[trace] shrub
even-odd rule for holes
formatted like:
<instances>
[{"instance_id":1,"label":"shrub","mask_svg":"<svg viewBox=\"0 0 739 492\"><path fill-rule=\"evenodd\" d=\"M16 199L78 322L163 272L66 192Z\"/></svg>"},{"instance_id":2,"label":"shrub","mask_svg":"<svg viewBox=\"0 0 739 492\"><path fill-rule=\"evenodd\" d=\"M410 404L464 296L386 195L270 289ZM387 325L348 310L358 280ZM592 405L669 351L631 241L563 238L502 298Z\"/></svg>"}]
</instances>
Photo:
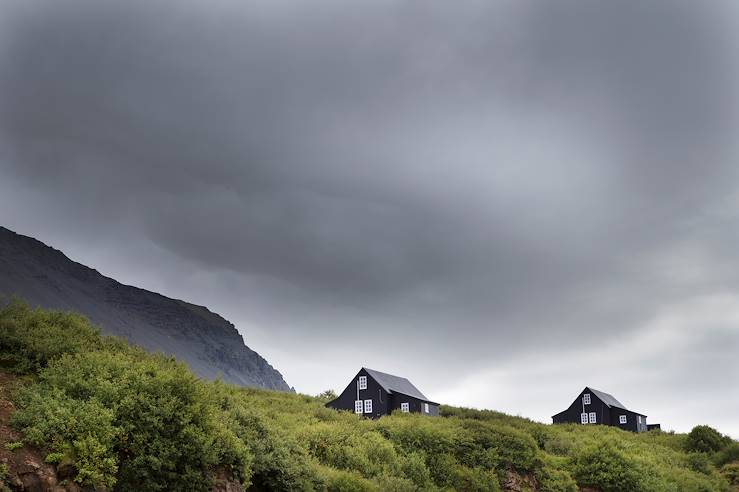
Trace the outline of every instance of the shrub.
<instances>
[{"instance_id":1,"label":"shrub","mask_svg":"<svg viewBox=\"0 0 739 492\"><path fill-rule=\"evenodd\" d=\"M388 418L380 419L377 424L378 431L385 437L397 445L405 452L421 451L428 456L443 454L454 454L457 443L464 438L464 431L446 422L416 415L395 415Z\"/></svg>"},{"instance_id":2,"label":"shrub","mask_svg":"<svg viewBox=\"0 0 739 492\"><path fill-rule=\"evenodd\" d=\"M424 459L421 453L413 452L405 455L405 456L401 463L401 467L402 475L412 482L419 490L430 490L432 486L431 472L427 467Z\"/></svg>"},{"instance_id":3,"label":"shrub","mask_svg":"<svg viewBox=\"0 0 739 492\"><path fill-rule=\"evenodd\" d=\"M249 455L244 445L219 424L207 402L201 384L186 368L167 358L146 356L138 351L112 353L99 351L62 356L40 372L40 384L30 387L21 394L21 404L13 422L24 431L28 440L37 445L48 445L55 453L70 453L79 472L75 480L83 484L109 486L117 483L122 488L135 488L142 491L190 489L196 482L204 490L208 483L207 471L213 465L226 464L234 467L239 478L248 478Z\"/></svg>"},{"instance_id":4,"label":"shrub","mask_svg":"<svg viewBox=\"0 0 739 492\"><path fill-rule=\"evenodd\" d=\"M11 492L11 489L6 485L6 481L9 475L9 466L5 463L0 463L0 492Z\"/></svg>"},{"instance_id":5,"label":"shrub","mask_svg":"<svg viewBox=\"0 0 739 492\"><path fill-rule=\"evenodd\" d=\"M440 454L436 455L427 455L426 460L427 465L434 483L441 488L452 489L454 488L454 476L459 465L453 457L447 454Z\"/></svg>"},{"instance_id":6,"label":"shrub","mask_svg":"<svg viewBox=\"0 0 739 492\"><path fill-rule=\"evenodd\" d=\"M500 491L500 487L497 475L495 472L478 468L470 468L463 466L455 466L451 478L451 483L454 490L466 491L495 492Z\"/></svg>"},{"instance_id":7,"label":"shrub","mask_svg":"<svg viewBox=\"0 0 739 492\"><path fill-rule=\"evenodd\" d=\"M705 453L692 452L687 455L687 460L689 468L694 471L701 473L706 474L710 473L711 469L711 464L709 459Z\"/></svg>"},{"instance_id":8,"label":"shrub","mask_svg":"<svg viewBox=\"0 0 739 492\"><path fill-rule=\"evenodd\" d=\"M267 418L249 407L246 400L238 398L238 394L224 389L221 393L225 423L234 433L246 442L253 457L251 481L256 487L268 490L315 490L322 482L314 462L309 455L306 449L299 445L295 437L270 423Z\"/></svg>"},{"instance_id":9,"label":"shrub","mask_svg":"<svg viewBox=\"0 0 739 492\"><path fill-rule=\"evenodd\" d=\"M433 487L418 488L411 480L396 476L384 474L377 477L374 481L379 491L386 492L414 492L420 490L433 490Z\"/></svg>"},{"instance_id":10,"label":"shrub","mask_svg":"<svg viewBox=\"0 0 739 492\"><path fill-rule=\"evenodd\" d=\"M509 426L468 421L463 424L468 429L473 430L474 440L489 453L491 449L499 462L498 468L506 468L511 467L517 471L526 473L534 470L540 463L538 459L538 447L536 442L530 434Z\"/></svg>"},{"instance_id":11,"label":"shrub","mask_svg":"<svg viewBox=\"0 0 739 492\"><path fill-rule=\"evenodd\" d=\"M334 390L330 389L324 391L316 396L316 399L323 402L328 402L333 400L337 398L337 396L338 396Z\"/></svg>"},{"instance_id":12,"label":"shrub","mask_svg":"<svg viewBox=\"0 0 739 492\"><path fill-rule=\"evenodd\" d=\"M739 486L739 463L733 463L725 465L721 468L721 473L727 480L732 486Z\"/></svg>"},{"instance_id":13,"label":"shrub","mask_svg":"<svg viewBox=\"0 0 739 492\"><path fill-rule=\"evenodd\" d=\"M535 477L539 484L541 490L548 492L578 492L578 488L577 484L568 471L561 469L558 462L555 458L547 458L540 469L536 472Z\"/></svg>"},{"instance_id":14,"label":"shrub","mask_svg":"<svg viewBox=\"0 0 739 492\"><path fill-rule=\"evenodd\" d=\"M48 453L44 460L45 463L54 464L60 463L64 458L65 457L64 453L57 452Z\"/></svg>"},{"instance_id":15,"label":"shrub","mask_svg":"<svg viewBox=\"0 0 739 492\"><path fill-rule=\"evenodd\" d=\"M715 456L714 460L716 465L720 467L724 465L735 461L739 462L739 442L734 441L719 451Z\"/></svg>"},{"instance_id":16,"label":"shrub","mask_svg":"<svg viewBox=\"0 0 739 492\"><path fill-rule=\"evenodd\" d=\"M575 443L573 443L572 439L566 436L557 434L546 439L543 443L543 449L548 453L559 456L568 456L572 454L575 448Z\"/></svg>"},{"instance_id":17,"label":"shrub","mask_svg":"<svg viewBox=\"0 0 739 492\"><path fill-rule=\"evenodd\" d=\"M79 471L79 482L95 486L109 487L115 484L115 474L118 468L114 442L120 430L114 424L114 412L104 406L97 400L80 401L70 398L59 388L37 385L21 394L21 408L13 415L12 423L24 432L27 440L33 445L50 447L53 453L64 454L68 453L73 456Z\"/></svg>"},{"instance_id":18,"label":"shrub","mask_svg":"<svg viewBox=\"0 0 739 492\"><path fill-rule=\"evenodd\" d=\"M0 366L8 368L17 373L26 373L35 372L46 366L50 360L65 354L99 348L105 343L99 335L99 330L91 325L86 318L78 314L29 308L27 304L15 299L0 309Z\"/></svg>"},{"instance_id":19,"label":"shrub","mask_svg":"<svg viewBox=\"0 0 739 492\"><path fill-rule=\"evenodd\" d=\"M606 442L588 446L576 454L574 462L574 475L579 486L596 488L606 492L616 492L629 491L636 492L646 490L642 480L642 474L636 462L620 449L610 442Z\"/></svg>"},{"instance_id":20,"label":"shrub","mask_svg":"<svg viewBox=\"0 0 739 492\"><path fill-rule=\"evenodd\" d=\"M322 485L321 487L329 492L378 492L381 490L374 484L367 480L357 473L343 470L338 470L328 467L321 467L319 473L320 481Z\"/></svg>"},{"instance_id":21,"label":"shrub","mask_svg":"<svg viewBox=\"0 0 739 492\"><path fill-rule=\"evenodd\" d=\"M718 431L707 425L700 425L693 428L687 437L684 448L688 451L709 453L707 452L714 452L719 450L732 441L721 434Z\"/></svg>"}]
</instances>

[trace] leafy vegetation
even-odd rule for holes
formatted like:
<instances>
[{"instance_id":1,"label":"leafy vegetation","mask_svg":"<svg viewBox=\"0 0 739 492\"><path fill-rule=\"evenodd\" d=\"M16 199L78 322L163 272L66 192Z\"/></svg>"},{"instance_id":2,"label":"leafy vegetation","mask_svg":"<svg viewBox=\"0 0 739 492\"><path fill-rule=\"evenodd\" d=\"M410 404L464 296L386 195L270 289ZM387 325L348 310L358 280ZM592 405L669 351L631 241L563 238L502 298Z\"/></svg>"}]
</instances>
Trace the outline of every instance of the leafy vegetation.
<instances>
[{"instance_id":1,"label":"leafy vegetation","mask_svg":"<svg viewBox=\"0 0 739 492\"><path fill-rule=\"evenodd\" d=\"M72 464L79 484L119 490L163 491L209 490L214 476L222 472L256 490L404 491L423 490L501 490L509 480L518 480L523 487L551 492L573 492L584 486L609 491L735 491L739 480L738 443L703 425L684 435L657 432L634 434L603 426L546 425L492 411L442 407L443 419L404 414L369 420L323 407L331 392L315 397L240 387L198 380L183 364L160 354L151 354L116 339L104 337L86 319L78 315L31 309L17 301L0 309L0 363L4 370L28 375L33 382L19 391L13 422L28 443L41 448L50 463Z\"/></svg>"},{"instance_id":2,"label":"leafy vegetation","mask_svg":"<svg viewBox=\"0 0 739 492\"><path fill-rule=\"evenodd\" d=\"M720 434L717 430L705 425L700 425L693 428L687 436L685 443L685 450L703 453L717 452L721 450L732 443L731 439Z\"/></svg>"},{"instance_id":3,"label":"leafy vegetation","mask_svg":"<svg viewBox=\"0 0 739 492\"><path fill-rule=\"evenodd\" d=\"M9 492L10 490L6 483L9 473L9 466L5 463L0 463L0 492Z\"/></svg>"},{"instance_id":4,"label":"leafy vegetation","mask_svg":"<svg viewBox=\"0 0 739 492\"><path fill-rule=\"evenodd\" d=\"M21 442L10 442L5 444L5 448L10 451L14 451L23 447L23 443Z\"/></svg>"}]
</instances>

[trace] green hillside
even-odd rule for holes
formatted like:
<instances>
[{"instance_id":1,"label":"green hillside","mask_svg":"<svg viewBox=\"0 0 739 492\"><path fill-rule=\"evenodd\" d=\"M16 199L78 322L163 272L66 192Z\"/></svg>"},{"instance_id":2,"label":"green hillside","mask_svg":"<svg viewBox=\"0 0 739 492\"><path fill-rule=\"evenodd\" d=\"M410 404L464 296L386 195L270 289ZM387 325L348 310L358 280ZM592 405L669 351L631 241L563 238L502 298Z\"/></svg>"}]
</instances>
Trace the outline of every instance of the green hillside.
<instances>
[{"instance_id":1,"label":"green hillside","mask_svg":"<svg viewBox=\"0 0 739 492\"><path fill-rule=\"evenodd\" d=\"M739 444L707 427L697 427L689 435L653 432L638 435L600 426L550 426L495 412L442 407L443 419L403 414L373 421L325 408L322 398L279 392L241 388L218 382L204 382L172 358L147 353L118 339L101 337L98 330L80 315L31 309L16 301L0 309L0 371L12 378L14 390L4 389L14 406L8 421L19 442L4 442L0 476L10 487L17 453L38 453L68 478L84 486L129 491L219 490L225 481L236 491L240 483L250 490L407 491L416 490L517 490L574 491L584 489L611 491L739 491Z\"/></svg>"}]
</instances>

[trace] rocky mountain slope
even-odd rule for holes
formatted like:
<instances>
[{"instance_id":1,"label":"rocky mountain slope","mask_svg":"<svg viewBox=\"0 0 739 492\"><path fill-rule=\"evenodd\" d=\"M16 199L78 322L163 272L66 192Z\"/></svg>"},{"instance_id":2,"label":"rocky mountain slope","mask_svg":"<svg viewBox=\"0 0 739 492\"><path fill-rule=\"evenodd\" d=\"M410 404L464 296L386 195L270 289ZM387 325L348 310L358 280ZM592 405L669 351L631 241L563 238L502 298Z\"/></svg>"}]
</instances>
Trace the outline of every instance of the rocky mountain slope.
<instances>
[{"instance_id":1,"label":"rocky mountain slope","mask_svg":"<svg viewBox=\"0 0 739 492\"><path fill-rule=\"evenodd\" d=\"M0 296L18 296L35 306L81 312L101 327L104 333L123 337L150 350L171 354L190 365L194 372L202 377L213 379L220 375L225 380L235 384L281 390L291 390L280 373L256 352L247 347L234 325L206 308L131 286L124 285L66 257L63 253L48 246L35 239L17 234L0 226Z\"/></svg>"}]
</instances>

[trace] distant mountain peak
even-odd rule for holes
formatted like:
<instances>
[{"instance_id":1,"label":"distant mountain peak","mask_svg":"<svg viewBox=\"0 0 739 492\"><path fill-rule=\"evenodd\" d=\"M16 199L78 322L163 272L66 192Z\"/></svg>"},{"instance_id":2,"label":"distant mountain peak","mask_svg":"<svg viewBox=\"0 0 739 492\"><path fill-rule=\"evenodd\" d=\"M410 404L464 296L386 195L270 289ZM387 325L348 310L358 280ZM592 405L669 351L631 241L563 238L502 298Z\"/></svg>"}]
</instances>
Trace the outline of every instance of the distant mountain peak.
<instances>
[{"instance_id":1,"label":"distant mountain peak","mask_svg":"<svg viewBox=\"0 0 739 492\"><path fill-rule=\"evenodd\" d=\"M193 371L201 377L212 379L218 377L235 384L288 391L292 391L279 372L257 353L249 348L233 324L204 307L124 284L102 275L94 269L73 261L61 252L33 238L21 235L0 226L0 296L17 296L35 306L80 312L99 325L105 334L120 336L149 350L167 353L190 365Z\"/></svg>"}]
</instances>

